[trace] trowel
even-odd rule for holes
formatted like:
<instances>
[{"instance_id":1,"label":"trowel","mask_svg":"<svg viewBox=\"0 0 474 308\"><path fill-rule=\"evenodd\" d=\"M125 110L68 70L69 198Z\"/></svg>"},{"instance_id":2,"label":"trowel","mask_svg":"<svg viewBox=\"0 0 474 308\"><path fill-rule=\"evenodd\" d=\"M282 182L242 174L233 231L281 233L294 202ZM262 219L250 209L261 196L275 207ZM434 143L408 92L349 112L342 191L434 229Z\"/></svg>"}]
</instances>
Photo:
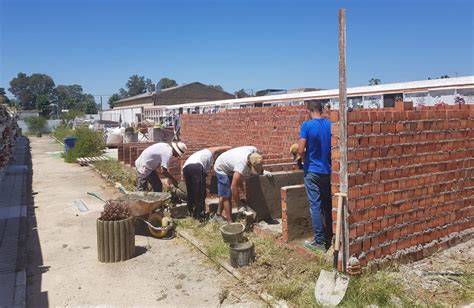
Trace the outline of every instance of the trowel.
<instances>
[{"instance_id":1,"label":"trowel","mask_svg":"<svg viewBox=\"0 0 474 308\"><path fill-rule=\"evenodd\" d=\"M334 195L338 196L338 207L336 225L336 230L335 245L333 259L333 272L322 270L321 271L315 287L315 298L319 305L326 306L337 306L342 300L346 292L349 282L349 277L342 274L337 271L340 241L342 214L342 206L346 194L341 193L337 193Z\"/></svg>"}]
</instances>

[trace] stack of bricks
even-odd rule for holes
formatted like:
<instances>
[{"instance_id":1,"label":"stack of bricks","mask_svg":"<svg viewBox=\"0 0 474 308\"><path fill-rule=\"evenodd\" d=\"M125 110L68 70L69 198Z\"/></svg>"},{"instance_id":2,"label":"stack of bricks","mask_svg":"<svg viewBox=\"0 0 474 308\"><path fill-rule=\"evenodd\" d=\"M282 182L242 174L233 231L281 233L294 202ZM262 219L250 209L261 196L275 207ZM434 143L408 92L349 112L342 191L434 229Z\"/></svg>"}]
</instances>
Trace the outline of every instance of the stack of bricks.
<instances>
[{"instance_id":1,"label":"stack of bricks","mask_svg":"<svg viewBox=\"0 0 474 308\"><path fill-rule=\"evenodd\" d=\"M474 105L428 107L414 110L411 103L398 101L395 108L375 110L360 110L348 113L348 145L349 217L350 254L358 257L363 265L373 260L383 263L395 259L408 261L419 259L449 245L472 237L474 212ZM339 153L335 152L332 159L339 157ZM338 180L337 176L332 180Z\"/></svg>"}]
</instances>

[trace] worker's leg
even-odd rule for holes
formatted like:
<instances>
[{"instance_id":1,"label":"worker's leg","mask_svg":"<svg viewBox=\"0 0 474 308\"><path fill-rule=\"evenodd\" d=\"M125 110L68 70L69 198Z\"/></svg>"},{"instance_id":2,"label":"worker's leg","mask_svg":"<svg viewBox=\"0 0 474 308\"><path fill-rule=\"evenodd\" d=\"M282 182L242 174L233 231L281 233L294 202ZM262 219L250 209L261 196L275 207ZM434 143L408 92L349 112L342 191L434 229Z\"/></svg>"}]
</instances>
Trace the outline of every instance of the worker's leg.
<instances>
[{"instance_id":1,"label":"worker's leg","mask_svg":"<svg viewBox=\"0 0 474 308\"><path fill-rule=\"evenodd\" d=\"M140 173L137 173L137 181L136 179L137 185L137 190L140 191L147 191L148 185L147 176Z\"/></svg>"},{"instance_id":2,"label":"worker's leg","mask_svg":"<svg viewBox=\"0 0 474 308\"><path fill-rule=\"evenodd\" d=\"M223 203L223 207L225 215L226 220L230 223L233 222L232 215L232 210L231 201L230 197L228 198L224 198Z\"/></svg>"},{"instance_id":3,"label":"worker's leg","mask_svg":"<svg viewBox=\"0 0 474 308\"><path fill-rule=\"evenodd\" d=\"M153 189L154 192L162 192L162 188L163 189L161 180L156 172L157 171L154 171L148 175L147 180L151 185Z\"/></svg>"},{"instance_id":4,"label":"worker's leg","mask_svg":"<svg viewBox=\"0 0 474 308\"><path fill-rule=\"evenodd\" d=\"M217 213L218 217L222 215L223 209L227 215L230 208L231 188L230 189L231 181L228 175L216 173L217 178L218 182L218 187L219 205Z\"/></svg>"},{"instance_id":5,"label":"worker's leg","mask_svg":"<svg viewBox=\"0 0 474 308\"><path fill-rule=\"evenodd\" d=\"M199 170L196 176L196 184L197 192L196 197L197 197L193 215L194 217L199 219L201 218L205 218L204 208L205 208L206 186L206 174L203 167L199 163Z\"/></svg>"},{"instance_id":6,"label":"worker's leg","mask_svg":"<svg viewBox=\"0 0 474 308\"><path fill-rule=\"evenodd\" d=\"M318 174L311 172L309 172L305 175L304 180L305 187L309 203L311 219L314 235L314 242L318 245L325 245L325 235L323 225L321 206L321 198L320 179Z\"/></svg>"},{"instance_id":7,"label":"worker's leg","mask_svg":"<svg viewBox=\"0 0 474 308\"><path fill-rule=\"evenodd\" d=\"M321 212L323 224L324 233L325 241L325 246L327 249L331 246L333 234L333 230L332 226L333 222L332 215L332 205L331 188L330 175L326 175L320 174L320 180L321 202Z\"/></svg>"},{"instance_id":8,"label":"worker's leg","mask_svg":"<svg viewBox=\"0 0 474 308\"><path fill-rule=\"evenodd\" d=\"M187 194L187 204L189 213L192 215L196 206L197 201L196 198L196 188L195 183L194 185L196 175L195 174L196 170L195 169L195 165L197 164L191 164L186 166L183 170L183 174L185 179Z\"/></svg>"}]
</instances>

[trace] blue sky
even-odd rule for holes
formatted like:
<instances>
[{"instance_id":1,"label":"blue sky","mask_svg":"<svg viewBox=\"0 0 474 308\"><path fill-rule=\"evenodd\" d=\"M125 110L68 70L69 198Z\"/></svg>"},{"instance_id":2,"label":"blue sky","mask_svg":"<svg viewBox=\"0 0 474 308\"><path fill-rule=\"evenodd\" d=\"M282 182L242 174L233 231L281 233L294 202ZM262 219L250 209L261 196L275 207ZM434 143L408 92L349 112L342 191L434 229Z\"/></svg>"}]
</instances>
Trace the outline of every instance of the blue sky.
<instances>
[{"instance_id":1,"label":"blue sky","mask_svg":"<svg viewBox=\"0 0 474 308\"><path fill-rule=\"evenodd\" d=\"M288 1L242 1L232 0L210 1L139 1L86 0L46 1L0 0L0 87L9 88L8 82L19 72L48 74L59 84L81 84L86 92L96 95L109 95L122 88L131 74L143 75L155 82L162 77L174 78L179 84L198 81L208 84L219 84L231 92L242 88L247 89L315 87L336 88L338 84L338 8L345 7L347 11L347 77L349 86L366 85L373 76L385 83L426 79L446 74L462 76L474 74L474 1Z\"/></svg>"}]
</instances>

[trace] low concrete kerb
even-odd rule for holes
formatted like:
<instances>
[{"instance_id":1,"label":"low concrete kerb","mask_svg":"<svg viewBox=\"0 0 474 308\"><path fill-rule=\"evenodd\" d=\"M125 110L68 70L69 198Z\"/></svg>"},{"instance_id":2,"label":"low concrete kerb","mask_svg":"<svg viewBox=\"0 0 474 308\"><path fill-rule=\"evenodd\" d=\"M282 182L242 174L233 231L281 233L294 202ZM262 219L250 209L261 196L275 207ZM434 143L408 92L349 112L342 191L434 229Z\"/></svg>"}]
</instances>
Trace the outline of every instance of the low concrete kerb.
<instances>
[{"instance_id":1,"label":"low concrete kerb","mask_svg":"<svg viewBox=\"0 0 474 308\"><path fill-rule=\"evenodd\" d=\"M62 142L58 139L52 134L51 135L51 136L55 141L59 143L63 146L64 146L64 143Z\"/></svg>"},{"instance_id":2,"label":"low concrete kerb","mask_svg":"<svg viewBox=\"0 0 474 308\"><path fill-rule=\"evenodd\" d=\"M238 271L228 264L221 261L215 260L209 257L201 243L187 232L185 231L175 231L179 236L188 242L195 247L210 260L224 269L235 278L245 285L249 290L256 294L266 303L272 307L277 308L285 308L289 307L286 301L282 300L277 300L269 294L265 292L260 292L252 287L249 283L244 280L242 276Z\"/></svg>"},{"instance_id":3,"label":"low concrete kerb","mask_svg":"<svg viewBox=\"0 0 474 308\"><path fill-rule=\"evenodd\" d=\"M22 271L16 272L15 286L14 301L14 307L26 307L26 271L24 270Z\"/></svg>"}]
</instances>

